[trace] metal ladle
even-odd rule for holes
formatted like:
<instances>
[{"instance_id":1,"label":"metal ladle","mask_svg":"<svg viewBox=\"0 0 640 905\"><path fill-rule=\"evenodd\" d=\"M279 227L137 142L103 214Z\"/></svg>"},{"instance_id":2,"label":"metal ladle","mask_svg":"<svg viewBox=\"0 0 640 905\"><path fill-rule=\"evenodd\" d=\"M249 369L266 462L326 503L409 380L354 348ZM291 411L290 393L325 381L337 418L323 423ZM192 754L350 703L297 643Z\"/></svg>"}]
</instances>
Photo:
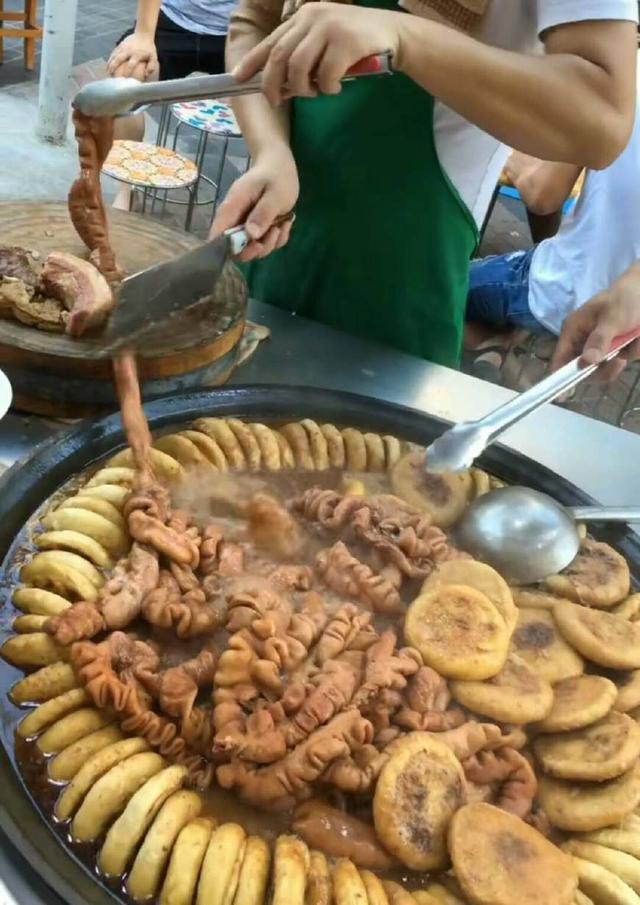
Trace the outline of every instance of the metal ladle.
<instances>
[{"instance_id":1,"label":"metal ladle","mask_svg":"<svg viewBox=\"0 0 640 905\"><path fill-rule=\"evenodd\" d=\"M566 508L548 495L527 488L514 486L496 490L480 497L467 508L454 531L454 540L460 548L494 567L508 582L516 584L531 584L561 571L573 561L580 547L579 522L626 522L640 521L640 507L624 507L616 508L594 507Z\"/></svg>"}]
</instances>

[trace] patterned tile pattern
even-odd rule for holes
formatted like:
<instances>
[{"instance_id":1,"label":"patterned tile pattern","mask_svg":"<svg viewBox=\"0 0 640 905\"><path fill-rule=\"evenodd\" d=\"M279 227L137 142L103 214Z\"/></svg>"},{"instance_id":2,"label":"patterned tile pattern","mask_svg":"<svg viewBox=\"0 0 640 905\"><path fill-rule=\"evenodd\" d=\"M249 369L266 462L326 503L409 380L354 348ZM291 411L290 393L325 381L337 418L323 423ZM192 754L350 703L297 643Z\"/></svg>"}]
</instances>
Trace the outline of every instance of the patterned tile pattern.
<instances>
[{"instance_id":1,"label":"patterned tile pattern","mask_svg":"<svg viewBox=\"0 0 640 905\"><path fill-rule=\"evenodd\" d=\"M178 103L171 105L171 111L174 117L182 123L213 134L240 137L241 131L231 108L228 104L214 100L199 100L188 102Z\"/></svg>"},{"instance_id":2,"label":"patterned tile pattern","mask_svg":"<svg viewBox=\"0 0 640 905\"><path fill-rule=\"evenodd\" d=\"M168 148L162 148L150 143L120 140L115 142L111 151L103 167L103 173L120 181L145 188L168 189L187 187L195 182L198 176L197 168L192 161Z\"/></svg>"}]
</instances>

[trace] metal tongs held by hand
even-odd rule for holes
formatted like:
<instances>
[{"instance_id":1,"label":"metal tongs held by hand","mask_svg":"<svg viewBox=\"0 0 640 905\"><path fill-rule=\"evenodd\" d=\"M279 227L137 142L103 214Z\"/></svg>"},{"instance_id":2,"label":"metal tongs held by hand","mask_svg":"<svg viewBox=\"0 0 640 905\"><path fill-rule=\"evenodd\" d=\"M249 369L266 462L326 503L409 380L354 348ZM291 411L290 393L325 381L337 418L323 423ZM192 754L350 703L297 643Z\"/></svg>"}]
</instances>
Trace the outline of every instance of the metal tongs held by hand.
<instances>
[{"instance_id":1,"label":"metal tongs held by hand","mask_svg":"<svg viewBox=\"0 0 640 905\"><path fill-rule=\"evenodd\" d=\"M115 116L119 117L139 113L154 104L205 99L218 99L261 92L262 72L243 82L239 82L229 73L182 78L152 83L143 83L131 78L111 78L90 83L80 90L73 101L74 108L84 115L100 117ZM392 73L392 61L390 51L363 59L349 70L342 81L349 81L358 78Z\"/></svg>"},{"instance_id":2,"label":"metal tongs held by hand","mask_svg":"<svg viewBox=\"0 0 640 905\"><path fill-rule=\"evenodd\" d=\"M580 359L575 359L537 384L479 420L461 423L449 429L431 444L426 450L425 469L434 472L458 472L470 468L477 457L509 428L543 405L554 400L580 383L596 371L601 364L614 358L624 349L640 337L640 329L617 338L601 363L585 366Z\"/></svg>"}]
</instances>

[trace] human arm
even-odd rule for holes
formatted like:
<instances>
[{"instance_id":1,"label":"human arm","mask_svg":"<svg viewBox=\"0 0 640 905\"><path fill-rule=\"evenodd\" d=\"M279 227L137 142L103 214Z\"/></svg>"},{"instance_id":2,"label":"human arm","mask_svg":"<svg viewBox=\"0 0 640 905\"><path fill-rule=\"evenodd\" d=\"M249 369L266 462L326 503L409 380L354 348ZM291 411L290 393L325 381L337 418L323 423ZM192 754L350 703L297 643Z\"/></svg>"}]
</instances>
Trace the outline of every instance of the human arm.
<instances>
[{"instance_id":1,"label":"human arm","mask_svg":"<svg viewBox=\"0 0 640 905\"><path fill-rule=\"evenodd\" d=\"M507 162L504 172L511 183L518 191L523 202L529 211L540 216L552 214L560 210L570 195L583 168L572 164L544 161L519 152L513 152Z\"/></svg>"},{"instance_id":2,"label":"human arm","mask_svg":"<svg viewBox=\"0 0 640 905\"><path fill-rule=\"evenodd\" d=\"M155 74L158 68L158 61L155 43L155 35L160 10L161 0L138 0L135 31L126 37L113 51L107 64L107 70L110 76L127 77L133 77L144 80Z\"/></svg>"},{"instance_id":3,"label":"human arm","mask_svg":"<svg viewBox=\"0 0 640 905\"><path fill-rule=\"evenodd\" d=\"M212 236L220 235L224 230L246 222L251 241L239 258L244 261L265 256L286 243L291 229L291 222L275 228L271 226L275 219L291 211L297 200L299 188L297 169L289 144L289 110L288 103L274 108L262 94L233 98L233 108L252 158L252 167L233 184L219 208L211 230ZM231 69L267 35L273 31L280 22L281 4L243 2L232 16L226 50L227 68Z\"/></svg>"},{"instance_id":4,"label":"human arm","mask_svg":"<svg viewBox=\"0 0 640 905\"><path fill-rule=\"evenodd\" d=\"M441 23L398 12L320 2L308 3L246 55L234 73L242 81L264 67L263 89L273 104L282 101L286 85L291 94L307 96L317 93L309 75L313 73L320 92L338 94L342 77L350 66L369 54L392 50L395 67L471 122L512 147L535 156L598 169L608 166L622 152L631 132L635 105L636 29L634 23L622 21L590 21L571 23L551 29L544 34L545 56L529 55L492 47Z\"/></svg>"},{"instance_id":5,"label":"human arm","mask_svg":"<svg viewBox=\"0 0 640 905\"><path fill-rule=\"evenodd\" d=\"M640 261L638 261L609 288L582 306L565 320L552 362L553 371L579 355L585 363L596 363L602 360L610 348L614 338L640 328ZM626 349L615 359L602 367L602 375L608 379L616 379L629 361L640 359L640 339Z\"/></svg>"}]
</instances>

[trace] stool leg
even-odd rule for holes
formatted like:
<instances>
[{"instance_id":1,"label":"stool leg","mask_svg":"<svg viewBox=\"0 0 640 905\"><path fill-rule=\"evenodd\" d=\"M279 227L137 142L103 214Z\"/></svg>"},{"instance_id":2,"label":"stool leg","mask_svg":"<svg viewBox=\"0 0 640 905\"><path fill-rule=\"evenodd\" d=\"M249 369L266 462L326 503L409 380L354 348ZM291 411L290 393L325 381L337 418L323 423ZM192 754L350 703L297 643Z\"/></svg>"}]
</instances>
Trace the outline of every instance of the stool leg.
<instances>
[{"instance_id":1,"label":"stool leg","mask_svg":"<svg viewBox=\"0 0 640 905\"><path fill-rule=\"evenodd\" d=\"M35 37L28 37L24 39L24 62L25 68L29 71L33 70L35 63L35 47L36 41ZM37 0L25 0L25 28L36 27L37 11Z\"/></svg>"},{"instance_id":2,"label":"stool leg","mask_svg":"<svg viewBox=\"0 0 640 905\"><path fill-rule=\"evenodd\" d=\"M229 141L229 137L225 136L220 159L215 185L215 193L213 199L213 208L214 216L217 209L221 187L221 183L224 171Z\"/></svg>"},{"instance_id":3,"label":"stool leg","mask_svg":"<svg viewBox=\"0 0 640 905\"><path fill-rule=\"evenodd\" d=\"M158 146L165 147L168 134L169 118L169 104L164 104L161 109L161 113L156 142Z\"/></svg>"},{"instance_id":4,"label":"stool leg","mask_svg":"<svg viewBox=\"0 0 640 905\"><path fill-rule=\"evenodd\" d=\"M189 194L189 201L187 207L187 211L185 223L185 231L189 232L191 229L193 214L195 206L196 190L197 182L190 186L187 190Z\"/></svg>"},{"instance_id":5,"label":"stool leg","mask_svg":"<svg viewBox=\"0 0 640 905\"><path fill-rule=\"evenodd\" d=\"M200 134L195 160L198 175L195 185L195 204L197 204L199 200L198 196L204 160L208 138L208 132L202 131Z\"/></svg>"}]
</instances>

